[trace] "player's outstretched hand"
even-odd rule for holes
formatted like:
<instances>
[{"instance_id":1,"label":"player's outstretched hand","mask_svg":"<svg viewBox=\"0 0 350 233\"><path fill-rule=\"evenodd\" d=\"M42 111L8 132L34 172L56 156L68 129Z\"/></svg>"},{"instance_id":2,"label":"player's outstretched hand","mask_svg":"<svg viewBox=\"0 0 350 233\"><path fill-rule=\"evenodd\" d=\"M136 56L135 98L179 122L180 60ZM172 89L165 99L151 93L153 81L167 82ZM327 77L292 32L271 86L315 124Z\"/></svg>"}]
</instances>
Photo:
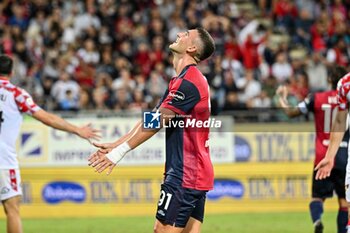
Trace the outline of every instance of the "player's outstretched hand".
<instances>
[{"instance_id":1,"label":"player's outstretched hand","mask_svg":"<svg viewBox=\"0 0 350 233\"><path fill-rule=\"evenodd\" d=\"M94 153L88 158L89 162L89 166L93 167L96 171L100 173L109 168L107 175L109 175L117 164L118 164L131 149L128 143L124 142L118 145L110 143L104 143L100 144L98 143L94 143L95 146L100 148L99 150Z\"/></svg>"},{"instance_id":2,"label":"player's outstretched hand","mask_svg":"<svg viewBox=\"0 0 350 233\"><path fill-rule=\"evenodd\" d=\"M95 171L100 173L109 168L108 172L107 170L107 175L109 175L112 171L114 168L116 164L111 161L107 158L107 155L108 153L106 149L100 149L94 153L90 155L88 159L89 163L88 165L95 169Z\"/></svg>"},{"instance_id":3,"label":"player's outstretched hand","mask_svg":"<svg viewBox=\"0 0 350 233\"><path fill-rule=\"evenodd\" d=\"M324 158L324 159L319 162L315 168L315 172L317 169L316 178L315 176L316 180L326 179L325 178L329 177L334 164L334 160L327 157Z\"/></svg>"},{"instance_id":4,"label":"player's outstretched hand","mask_svg":"<svg viewBox=\"0 0 350 233\"><path fill-rule=\"evenodd\" d=\"M77 133L79 137L86 139L90 141L91 139L95 140L99 140L101 137L99 133L100 133L100 130L99 130L92 128L90 123L88 124L83 126L79 128L79 129Z\"/></svg>"}]
</instances>

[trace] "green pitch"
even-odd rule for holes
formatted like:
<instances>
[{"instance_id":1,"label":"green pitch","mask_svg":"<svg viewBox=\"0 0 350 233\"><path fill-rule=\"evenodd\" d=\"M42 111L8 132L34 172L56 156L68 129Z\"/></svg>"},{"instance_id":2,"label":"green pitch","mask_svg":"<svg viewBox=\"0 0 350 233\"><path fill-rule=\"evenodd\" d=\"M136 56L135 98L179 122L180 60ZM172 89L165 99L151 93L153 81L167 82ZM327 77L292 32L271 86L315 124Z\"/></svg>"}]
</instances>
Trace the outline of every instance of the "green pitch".
<instances>
[{"instance_id":1,"label":"green pitch","mask_svg":"<svg viewBox=\"0 0 350 233\"><path fill-rule=\"evenodd\" d=\"M300 233L313 232L310 218L308 213L254 213L252 214L236 214L214 215L207 215L202 229L202 233L280 233ZM125 218L115 217L117 218L101 218L67 219L51 219L29 220L27 219L23 221L24 229L24 233L113 233L152 233L154 218L150 217L133 217ZM336 212L329 212L324 214L323 219L325 227L325 233L329 233L336 232ZM0 220L0 232L5 232L5 220Z\"/></svg>"}]
</instances>

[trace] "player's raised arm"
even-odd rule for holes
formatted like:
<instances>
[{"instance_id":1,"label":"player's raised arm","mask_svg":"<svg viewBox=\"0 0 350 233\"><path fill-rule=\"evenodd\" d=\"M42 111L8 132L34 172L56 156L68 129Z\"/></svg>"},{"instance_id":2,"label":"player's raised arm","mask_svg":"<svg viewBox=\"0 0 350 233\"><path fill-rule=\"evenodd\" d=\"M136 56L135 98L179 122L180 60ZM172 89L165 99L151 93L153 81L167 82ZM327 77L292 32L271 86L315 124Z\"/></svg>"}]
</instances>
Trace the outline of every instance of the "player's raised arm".
<instances>
[{"instance_id":1,"label":"player's raised arm","mask_svg":"<svg viewBox=\"0 0 350 233\"><path fill-rule=\"evenodd\" d=\"M89 140L91 139L95 139L96 140L100 138L99 134L99 130L98 130L91 128L90 124L80 127L76 126L72 124L60 117L54 114L52 114L44 110L40 109L32 114L33 117L38 120L47 125L56 129L64 131L75 134L82 138Z\"/></svg>"},{"instance_id":2,"label":"player's raised arm","mask_svg":"<svg viewBox=\"0 0 350 233\"><path fill-rule=\"evenodd\" d=\"M320 162L315 168L315 170L318 170L316 175L316 179L323 179L329 176L334 164L334 159L337 152L340 144L342 141L346 128L347 116L348 112L344 110L342 111L338 111L337 115L332 127L332 131L330 137L330 142L324 159L320 161Z\"/></svg>"},{"instance_id":3,"label":"player's raised arm","mask_svg":"<svg viewBox=\"0 0 350 233\"><path fill-rule=\"evenodd\" d=\"M288 90L286 86L279 86L277 90L276 89L276 94L278 98L279 103L283 110L285 114L289 117L294 117L299 116L303 114L299 107L294 107L290 106L287 99L288 95Z\"/></svg>"}]
</instances>

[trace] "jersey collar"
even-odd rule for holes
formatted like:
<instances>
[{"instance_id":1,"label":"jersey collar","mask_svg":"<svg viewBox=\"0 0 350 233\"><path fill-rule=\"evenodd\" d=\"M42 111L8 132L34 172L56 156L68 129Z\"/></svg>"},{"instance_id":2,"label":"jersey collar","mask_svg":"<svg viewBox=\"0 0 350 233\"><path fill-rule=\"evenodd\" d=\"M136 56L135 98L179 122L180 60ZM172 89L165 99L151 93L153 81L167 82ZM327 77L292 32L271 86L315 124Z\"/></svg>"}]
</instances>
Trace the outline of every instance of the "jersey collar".
<instances>
[{"instance_id":1,"label":"jersey collar","mask_svg":"<svg viewBox=\"0 0 350 233\"><path fill-rule=\"evenodd\" d=\"M184 67L184 68L180 73L178 77L179 78L183 78L186 73L191 66L196 66L196 64L191 64Z\"/></svg>"}]
</instances>

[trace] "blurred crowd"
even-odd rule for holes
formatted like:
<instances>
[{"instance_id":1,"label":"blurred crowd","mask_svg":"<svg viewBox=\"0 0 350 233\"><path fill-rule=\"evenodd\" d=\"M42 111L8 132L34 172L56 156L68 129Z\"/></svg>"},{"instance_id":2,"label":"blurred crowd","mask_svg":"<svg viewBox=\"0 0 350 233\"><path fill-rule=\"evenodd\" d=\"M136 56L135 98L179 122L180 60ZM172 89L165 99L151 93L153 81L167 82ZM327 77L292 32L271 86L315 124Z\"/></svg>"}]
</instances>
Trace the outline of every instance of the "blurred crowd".
<instances>
[{"instance_id":1,"label":"blurred crowd","mask_svg":"<svg viewBox=\"0 0 350 233\"><path fill-rule=\"evenodd\" d=\"M277 85L286 84L291 94L290 101L296 103L306 97L308 93L328 89L327 77L329 68L335 63L349 68L350 36L350 0L257 0L253 1L233 0L71 0L2 0L0 4L0 51L11 56L15 59L13 82L29 91L38 103L46 109L65 111L94 110L102 111L119 110L137 111L147 108L153 108L166 89L169 79L175 75L172 65L172 57L167 46L174 41L178 32L197 27L203 27L209 31L215 40L217 50L212 58L202 63L199 67L206 76L211 87L212 109L214 114L226 111L275 106L274 96Z\"/></svg>"}]
</instances>

